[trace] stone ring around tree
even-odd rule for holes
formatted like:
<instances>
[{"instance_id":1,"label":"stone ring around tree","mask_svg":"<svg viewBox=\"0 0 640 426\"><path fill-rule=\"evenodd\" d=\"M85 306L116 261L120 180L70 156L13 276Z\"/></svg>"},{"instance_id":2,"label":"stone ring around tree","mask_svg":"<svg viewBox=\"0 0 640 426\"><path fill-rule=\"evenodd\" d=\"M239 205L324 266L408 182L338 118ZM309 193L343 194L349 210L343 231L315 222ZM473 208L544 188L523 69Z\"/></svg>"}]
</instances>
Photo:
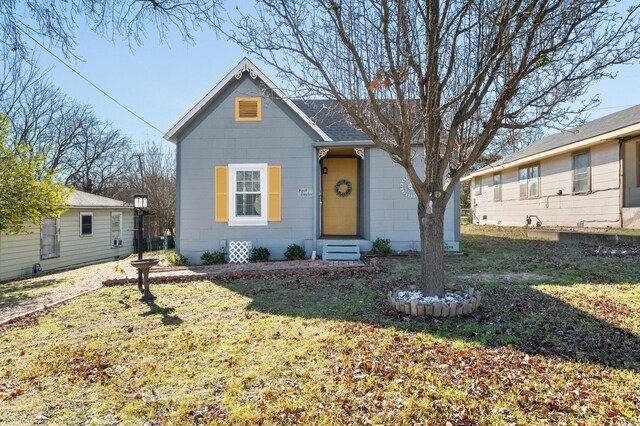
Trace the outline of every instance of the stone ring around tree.
<instances>
[{"instance_id":1,"label":"stone ring around tree","mask_svg":"<svg viewBox=\"0 0 640 426\"><path fill-rule=\"evenodd\" d=\"M340 197L346 197L350 195L352 191L352 185L350 181L345 179L340 179L336 184L334 190L335 188L335 193Z\"/></svg>"}]
</instances>

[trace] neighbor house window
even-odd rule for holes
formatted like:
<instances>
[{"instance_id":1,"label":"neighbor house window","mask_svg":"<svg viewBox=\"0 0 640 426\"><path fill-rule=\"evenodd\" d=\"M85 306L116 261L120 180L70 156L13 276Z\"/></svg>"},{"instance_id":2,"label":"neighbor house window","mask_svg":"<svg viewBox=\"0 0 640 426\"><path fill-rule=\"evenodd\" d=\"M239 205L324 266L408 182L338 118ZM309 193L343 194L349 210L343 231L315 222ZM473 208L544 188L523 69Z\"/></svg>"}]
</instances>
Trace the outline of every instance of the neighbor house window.
<instances>
[{"instance_id":1,"label":"neighbor house window","mask_svg":"<svg viewBox=\"0 0 640 426\"><path fill-rule=\"evenodd\" d=\"M267 164L229 164L229 202L230 210L229 225L267 225Z\"/></svg>"},{"instance_id":2,"label":"neighbor house window","mask_svg":"<svg viewBox=\"0 0 640 426\"><path fill-rule=\"evenodd\" d=\"M496 173L494 174L493 175L493 201L501 201L501 173Z\"/></svg>"},{"instance_id":3,"label":"neighbor house window","mask_svg":"<svg viewBox=\"0 0 640 426\"><path fill-rule=\"evenodd\" d=\"M83 212L80 215L80 236L93 236L93 213L87 212L89 213Z\"/></svg>"},{"instance_id":4,"label":"neighbor house window","mask_svg":"<svg viewBox=\"0 0 640 426\"><path fill-rule=\"evenodd\" d=\"M121 247L123 243L122 240L122 212L111 212L111 243L112 247Z\"/></svg>"},{"instance_id":5,"label":"neighbor house window","mask_svg":"<svg viewBox=\"0 0 640 426\"><path fill-rule=\"evenodd\" d=\"M474 178L474 195L481 195L482 179L480 176L478 176Z\"/></svg>"},{"instance_id":6,"label":"neighbor house window","mask_svg":"<svg viewBox=\"0 0 640 426\"><path fill-rule=\"evenodd\" d=\"M59 257L59 244L60 236L59 218L52 219L44 218L41 229L41 259L46 259Z\"/></svg>"},{"instance_id":7,"label":"neighbor house window","mask_svg":"<svg viewBox=\"0 0 640 426\"><path fill-rule=\"evenodd\" d=\"M582 153L574 154L572 157L572 166L573 174L572 193L584 193L590 191L590 159L589 152L584 152Z\"/></svg>"},{"instance_id":8,"label":"neighbor house window","mask_svg":"<svg viewBox=\"0 0 640 426\"><path fill-rule=\"evenodd\" d=\"M540 177L539 172L539 165L535 165L533 166L524 167L519 169L519 178L520 194L520 198L534 198L539 196Z\"/></svg>"},{"instance_id":9,"label":"neighbor house window","mask_svg":"<svg viewBox=\"0 0 640 426\"><path fill-rule=\"evenodd\" d=\"M240 97L236 97L235 100L235 117L236 121L261 121L261 98L257 97L248 98Z\"/></svg>"}]
</instances>

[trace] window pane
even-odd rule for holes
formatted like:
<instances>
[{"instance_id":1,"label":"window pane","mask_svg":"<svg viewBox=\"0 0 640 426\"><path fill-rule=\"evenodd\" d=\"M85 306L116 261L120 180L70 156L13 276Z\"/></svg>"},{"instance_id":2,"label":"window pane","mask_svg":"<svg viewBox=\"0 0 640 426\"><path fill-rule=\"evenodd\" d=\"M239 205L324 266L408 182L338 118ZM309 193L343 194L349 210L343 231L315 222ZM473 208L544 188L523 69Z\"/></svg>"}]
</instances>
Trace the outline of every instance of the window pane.
<instances>
[{"instance_id":1,"label":"window pane","mask_svg":"<svg viewBox=\"0 0 640 426\"><path fill-rule=\"evenodd\" d=\"M41 258L43 259L58 256L58 248L57 219L44 219L42 224L41 251Z\"/></svg>"},{"instance_id":2,"label":"window pane","mask_svg":"<svg viewBox=\"0 0 640 426\"><path fill-rule=\"evenodd\" d=\"M493 177L493 185L500 185L501 183L501 175L499 174L494 174Z\"/></svg>"},{"instance_id":3,"label":"window pane","mask_svg":"<svg viewBox=\"0 0 640 426\"><path fill-rule=\"evenodd\" d=\"M538 195L538 181L537 179L533 179L529 181L529 197L537 197Z\"/></svg>"},{"instance_id":4,"label":"window pane","mask_svg":"<svg viewBox=\"0 0 640 426\"><path fill-rule=\"evenodd\" d=\"M573 192L587 192L589 189L589 157L588 153L582 153L573 156Z\"/></svg>"},{"instance_id":5,"label":"window pane","mask_svg":"<svg viewBox=\"0 0 640 426\"><path fill-rule=\"evenodd\" d=\"M260 172L258 171L253 171L252 173L252 177L253 185L252 190L255 192L260 192Z\"/></svg>"},{"instance_id":6,"label":"window pane","mask_svg":"<svg viewBox=\"0 0 640 426\"><path fill-rule=\"evenodd\" d=\"M260 216L261 206L261 194L236 194L236 216Z\"/></svg>"},{"instance_id":7,"label":"window pane","mask_svg":"<svg viewBox=\"0 0 640 426\"><path fill-rule=\"evenodd\" d=\"M243 193L260 192L260 171L236 171L236 192Z\"/></svg>"},{"instance_id":8,"label":"window pane","mask_svg":"<svg viewBox=\"0 0 640 426\"><path fill-rule=\"evenodd\" d=\"M474 180L474 195L480 195L481 193L481 189L482 181L481 177L476 177Z\"/></svg>"},{"instance_id":9,"label":"window pane","mask_svg":"<svg viewBox=\"0 0 640 426\"><path fill-rule=\"evenodd\" d=\"M81 224L80 233L83 235L90 235L93 233L92 226L93 219L94 218L89 215L84 215L80 217Z\"/></svg>"},{"instance_id":10,"label":"window pane","mask_svg":"<svg viewBox=\"0 0 640 426\"><path fill-rule=\"evenodd\" d=\"M519 180L522 181L526 181L527 179L527 169L525 168L521 169L519 169Z\"/></svg>"},{"instance_id":11,"label":"window pane","mask_svg":"<svg viewBox=\"0 0 640 426\"><path fill-rule=\"evenodd\" d=\"M573 192L587 192L588 190L588 176L580 177L582 178L576 178L574 175L574 181Z\"/></svg>"},{"instance_id":12,"label":"window pane","mask_svg":"<svg viewBox=\"0 0 640 426\"><path fill-rule=\"evenodd\" d=\"M578 154L573 157L574 161L574 170L577 170L584 169L588 168L589 163L588 158L588 154L586 153L582 153L584 154Z\"/></svg>"},{"instance_id":13,"label":"window pane","mask_svg":"<svg viewBox=\"0 0 640 426\"><path fill-rule=\"evenodd\" d=\"M244 171L237 171L236 174L236 191L240 192L244 192L245 190L245 178Z\"/></svg>"},{"instance_id":14,"label":"window pane","mask_svg":"<svg viewBox=\"0 0 640 426\"><path fill-rule=\"evenodd\" d=\"M536 178L539 176L539 168L538 166L534 166L529 168L529 179Z\"/></svg>"},{"instance_id":15,"label":"window pane","mask_svg":"<svg viewBox=\"0 0 640 426\"><path fill-rule=\"evenodd\" d=\"M111 218L111 235L112 239L117 239L122 238L121 227L121 215L117 214L113 214Z\"/></svg>"},{"instance_id":16,"label":"window pane","mask_svg":"<svg viewBox=\"0 0 640 426\"><path fill-rule=\"evenodd\" d=\"M525 181L521 183L520 182L519 193L520 198L526 198L528 193L527 192L527 187L528 189L527 182Z\"/></svg>"},{"instance_id":17,"label":"window pane","mask_svg":"<svg viewBox=\"0 0 640 426\"><path fill-rule=\"evenodd\" d=\"M85 215L81 216L81 234L84 235L88 235L92 234L92 216L88 215Z\"/></svg>"}]
</instances>

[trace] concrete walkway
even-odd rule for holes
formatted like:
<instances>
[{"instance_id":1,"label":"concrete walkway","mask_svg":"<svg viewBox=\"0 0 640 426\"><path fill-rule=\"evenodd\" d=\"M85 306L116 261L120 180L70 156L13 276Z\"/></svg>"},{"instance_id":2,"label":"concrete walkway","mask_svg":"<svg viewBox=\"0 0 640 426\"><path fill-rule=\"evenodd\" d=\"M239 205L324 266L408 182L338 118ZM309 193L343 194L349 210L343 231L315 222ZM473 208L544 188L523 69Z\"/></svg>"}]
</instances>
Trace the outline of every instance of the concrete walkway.
<instances>
[{"instance_id":1,"label":"concrete walkway","mask_svg":"<svg viewBox=\"0 0 640 426\"><path fill-rule=\"evenodd\" d=\"M34 276L20 280L8 281L0 283L0 324L12 317L44 307L93 289L100 288L104 280L112 279L123 275L116 271L116 267L123 268L131 276L134 272L127 259L96 264Z\"/></svg>"},{"instance_id":2,"label":"concrete walkway","mask_svg":"<svg viewBox=\"0 0 640 426\"><path fill-rule=\"evenodd\" d=\"M0 283L0 324L12 318L59 302L86 292L100 288L103 284L110 285L133 283L137 281L137 270L129 264L130 258L121 260L90 265L49 274L40 275L20 280L10 281ZM260 263L215 265L186 267L158 266L151 269L150 278L152 282L190 281L215 276L248 276L264 274L315 273L329 273L354 269L368 270L374 268L361 261L324 262L320 260L302 260L300 261L280 261Z\"/></svg>"}]
</instances>

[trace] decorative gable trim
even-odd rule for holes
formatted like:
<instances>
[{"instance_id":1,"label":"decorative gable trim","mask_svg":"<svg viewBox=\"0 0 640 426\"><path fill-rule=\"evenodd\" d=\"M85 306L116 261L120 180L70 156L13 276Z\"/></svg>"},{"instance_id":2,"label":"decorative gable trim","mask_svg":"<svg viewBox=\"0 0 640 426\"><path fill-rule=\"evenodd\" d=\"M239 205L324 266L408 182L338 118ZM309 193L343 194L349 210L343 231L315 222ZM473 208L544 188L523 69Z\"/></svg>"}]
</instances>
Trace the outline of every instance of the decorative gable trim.
<instances>
[{"instance_id":1,"label":"decorative gable trim","mask_svg":"<svg viewBox=\"0 0 640 426\"><path fill-rule=\"evenodd\" d=\"M268 78L247 58L245 58L233 69L202 99L177 123L164 135L165 139L171 142L177 143L177 135L189 125L228 85L234 79L239 80L245 72L248 72L250 77L254 79L258 78L270 89L290 108L321 137L322 141L330 142L333 140L298 107Z\"/></svg>"},{"instance_id":2,"label":"decorative gable trim","mask_svg":"<svg viewBox=\"0 0 640 426\"><path fill-rule=\"evenodd\" d=\"M244 64L241 69L236 72L235 77L238 81L239 80L241 79L244 72L249 72L249 74L252 79L256 79L257 75L255 71L246 64Z\"/></svg>"}]
</instances>

